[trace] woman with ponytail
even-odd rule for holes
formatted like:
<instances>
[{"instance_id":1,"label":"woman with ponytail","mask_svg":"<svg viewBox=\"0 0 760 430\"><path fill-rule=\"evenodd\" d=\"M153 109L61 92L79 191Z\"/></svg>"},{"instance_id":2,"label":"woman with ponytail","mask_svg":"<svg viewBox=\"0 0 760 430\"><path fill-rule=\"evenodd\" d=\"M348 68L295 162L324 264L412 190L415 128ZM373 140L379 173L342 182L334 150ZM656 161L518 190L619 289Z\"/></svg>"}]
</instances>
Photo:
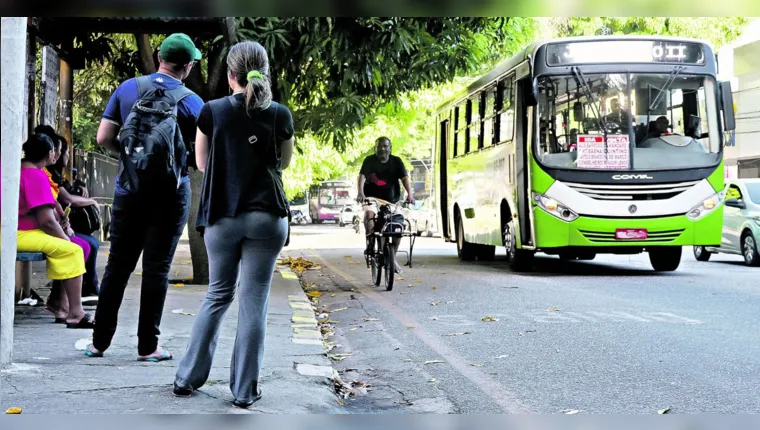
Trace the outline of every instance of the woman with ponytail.
<instances>
[{"instance_id":1,"label":"woman with ponytail","mask_svg":"<svg viewBox=\"0 0 760 430\"><path fill-rule=\"evenodd\" d=\"M292 158L294 126L291 113L285 106L273 101L267 52L258 42L245 41L232 46L227 56L228 80L232 95L206 103L200 112L196 140L196 164L204 174L196 227L203 234L208 253L210 282L207 295L197 314L185 354L176 373L173 392L176 396L187 397L204 385L209 375L222 320L238 289L239 307L237 332L230 369L230 384L235 406L247 408L262 396L258 381L262 363L269 293L276 260L287 238L287 202L282 183L282 170L288 167Z\"/></svg>"}]
</instances>

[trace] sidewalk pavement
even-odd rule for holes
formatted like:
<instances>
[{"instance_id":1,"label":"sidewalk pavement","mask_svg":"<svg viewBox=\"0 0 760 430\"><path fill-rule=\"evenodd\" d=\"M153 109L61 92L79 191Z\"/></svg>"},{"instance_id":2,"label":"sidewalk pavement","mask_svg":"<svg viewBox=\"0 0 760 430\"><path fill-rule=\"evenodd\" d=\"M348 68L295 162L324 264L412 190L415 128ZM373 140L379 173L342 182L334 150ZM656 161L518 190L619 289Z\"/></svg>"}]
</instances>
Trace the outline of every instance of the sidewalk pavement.
<instances>
[{"instance_id":1,"label":"sidewalk pavement","mask_svg":"<svg viewBox=\"0 0 760 430\"><path fill-rule=\"evenodd\" d=\"M24 414L123 413L153 414L158 413L344 413L334 394L331 364L325 353L312 308L295 275L285 266L279 266L273 280L268 316L265 355L260 382L264 397L247 411L230 405L233 398L229 389L229 367L237 322L237 298L228 311L219 337L214 364L207 384L190 398L177 398L172 395L172 385L176 368L185 350L194 316L183 313L197 313L207 288L203 285L170 285L161 325L160 344L174 354L174 360L157 363L137 362L136 337L142 262L130 279L119 316L119 326L112 345L103 358L89 358L74 346L78 340L91 338L91 330L74 330L53 322L53 316L42 307L16 306L13 364L2 371L2 412L11 407L21 407ZM188 242L182 240L175 255L170 279L189 279L192 273ZM46 284L43 265L34 265L33 288L45 299L49 292L39 288ZM110 245L105 241L101 248L98 262L101 279ZM94 315L95 307L85 307Z\"/></svg>"}]
</instances>

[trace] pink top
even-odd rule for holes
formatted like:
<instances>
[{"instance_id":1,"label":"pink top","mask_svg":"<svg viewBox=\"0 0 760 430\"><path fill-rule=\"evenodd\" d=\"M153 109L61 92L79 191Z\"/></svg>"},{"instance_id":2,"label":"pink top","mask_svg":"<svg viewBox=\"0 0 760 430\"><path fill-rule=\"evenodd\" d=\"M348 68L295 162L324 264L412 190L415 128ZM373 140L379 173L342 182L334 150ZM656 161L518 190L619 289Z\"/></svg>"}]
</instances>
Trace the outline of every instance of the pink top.
<instances>
[{"instance_id":1,"label":"pink top","mask_svg":"<svg viewBox=\"0 0 760 430\"><path fill-rule=\"evenodd\" d=\"M48 178L46 174L42 169L34 168L22 168L20 176L19 210L18 217L18 230L31 230L39 228L39 224L35 215L31 210L44 205L49 205L54 207L55 203Z\"/></svg>"}]
</instances>

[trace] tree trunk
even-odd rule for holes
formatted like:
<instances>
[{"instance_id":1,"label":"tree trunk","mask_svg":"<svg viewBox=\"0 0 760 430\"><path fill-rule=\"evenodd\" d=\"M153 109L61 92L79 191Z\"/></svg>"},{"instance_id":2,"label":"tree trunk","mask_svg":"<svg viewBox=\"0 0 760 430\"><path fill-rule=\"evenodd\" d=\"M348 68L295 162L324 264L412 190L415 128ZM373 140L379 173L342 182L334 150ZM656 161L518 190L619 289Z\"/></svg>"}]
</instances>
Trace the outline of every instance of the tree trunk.
<instances>
[{"instance_id":1,"label":"tree trunk","mask_svg":"<svg viewBox=\"0 0 760 430\"><path fill-rule=\"evenodd\" d=\"M144 75L148 75L156 72L157 68L153 58L153 49L150 42L150 34L134 34L135 40L137 45L140 61L137 66L140 72Z\"/></svg>"},{"instance_id":2,"label":"tree trunk","mask_svg":"<svg viewBox=\"0 0 760 430\"><path fill-rule=\"evenodd\" d=\"M194 169L190 169L191 201L188 223L188 233L193 269L193 284L200 285L208 285L209 281L208 256L204 241L200 234L195 228L202 186L203 173Z\"/></svg>"}]
</instances>

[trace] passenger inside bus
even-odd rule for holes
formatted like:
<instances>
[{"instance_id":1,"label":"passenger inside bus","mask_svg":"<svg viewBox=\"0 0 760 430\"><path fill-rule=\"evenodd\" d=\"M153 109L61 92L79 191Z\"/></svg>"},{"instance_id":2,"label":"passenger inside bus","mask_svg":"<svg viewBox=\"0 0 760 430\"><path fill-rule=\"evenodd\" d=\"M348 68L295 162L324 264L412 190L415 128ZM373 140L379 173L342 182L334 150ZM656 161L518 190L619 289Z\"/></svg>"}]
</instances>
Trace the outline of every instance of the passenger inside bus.
<instances>
[{"instance_id":1,"label":"passenger inside bus","mask_svg":"<svg viewBox=\"0 0 760 430\"><path fill-rule=\"evenodd\" d=\"M632 116L628 111L621 109L620 103L617 97L610 100L610 113L604 117L605 122L615 124L620 131L620 132L627 133L630 129L633 123Z\"/></svg>"}]
</instances>

